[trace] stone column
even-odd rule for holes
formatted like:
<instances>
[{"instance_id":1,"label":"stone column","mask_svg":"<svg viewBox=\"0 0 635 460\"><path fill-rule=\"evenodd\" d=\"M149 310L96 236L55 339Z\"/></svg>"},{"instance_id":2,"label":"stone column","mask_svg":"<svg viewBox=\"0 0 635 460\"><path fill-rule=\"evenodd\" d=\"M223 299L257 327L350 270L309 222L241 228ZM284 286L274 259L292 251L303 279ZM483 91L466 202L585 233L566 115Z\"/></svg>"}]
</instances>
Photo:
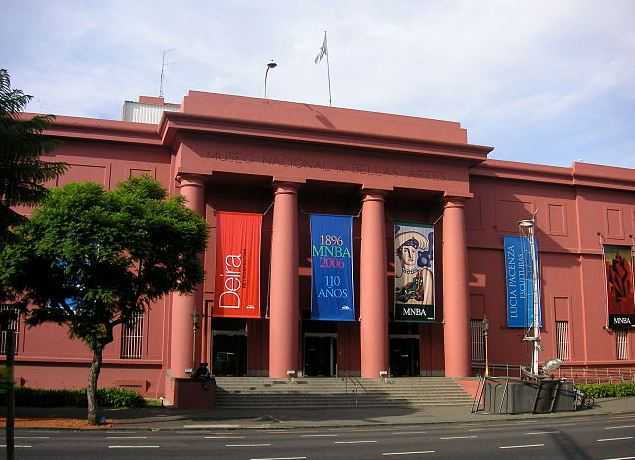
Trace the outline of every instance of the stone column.
<instances>
[{"instance_id":1,"label":"stone column","mask_svg":"<svg viewBox=\"0 0 635 460\"><path fill-rule=\"evenodd\" d=\"M297 370L299 365L298 360L299 303L298 250L298 200L297 196L298 184L286 182L275 183L271 253L269 318L270 323L269 354L269 378L287 378L287 370Z\"/></svg>"},{"instance_id":2,"label":"stone column","mask_svg":"<svg viewBox=\"0 0 635 460\"><path fill-rule=\"evenodd\" d=\"M380 371L388 370L389 366L388 357L388 319L387 296L387 260L384 203L383 192L367 190L362 200L362 206L360 270L360 333L361 355L361 378L378 378Z\"/></svg>"},{"instance_id":3,"label":"stone column","mask_svg":"<svg viewBox=\"0 0 635 460\"><path fill-rule=\"evenodd\" d=\"M183 295L175 293L172 300L171 333L170 364L170 370L171 376L176 378L185 377L185 369L194 367L193 354L194 349L193 336L193 313L200 310L202 302L201 290L199 288L190 295ZM187 207L199 215L204 216L205 200L205 189L203 178L194 176L182 176L180 180L180 194L185 198Z\"/></svg>"},{"instance_id":4,"label":"stone column","mask_svg":"<svg viewBox=\"0 0 635 460\"><path fill-rule=\"evenodd\" d=\"M468 261L465 225L464 198L448 197L444 201L443 226L443 301L445 373L446 377L465 377L471 375L470 342L470 334L469 325L470 315L468 285Z\"/></svg>"}]
</instances>

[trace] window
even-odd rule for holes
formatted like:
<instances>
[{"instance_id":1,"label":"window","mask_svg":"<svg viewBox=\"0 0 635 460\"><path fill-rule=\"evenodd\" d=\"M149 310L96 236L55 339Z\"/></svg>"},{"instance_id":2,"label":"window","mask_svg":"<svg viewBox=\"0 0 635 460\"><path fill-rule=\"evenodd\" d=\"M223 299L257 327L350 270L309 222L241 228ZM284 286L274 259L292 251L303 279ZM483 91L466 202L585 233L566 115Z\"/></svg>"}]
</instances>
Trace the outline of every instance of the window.
<instances>
[{"instance_id":1,"label":"window","mask_svg":"<svg viewBox=\"0 0 635 460\"><path fill-rule=\"evenodd\" d=\"M143 356L143 337L144 313L136 313L128 323L124 324L122 328L121 349L121 359L141 359Z\"/></svg>"},{"instance_id":2,"label":"window","mask_svg":"<svg viewBox=\"0 0 635 460\"><path fill-rule=\"evenodd\" d=\"M470 323L471 329L471 348L472 362L484 362L484 348L483 325L483 321L479 319L472 319Z\"/></svg>"},{"instance_id":3,"label":"window","mask_svg":"<svg viewBox=\"0 0 635 460\"><path fill-rule=\"evenodd\" d=\"M19 315L18 318L9 322L8 328L14 332L14 348L16 355L18 351L19 327ZM0 334L0 354L5 355L7 350L7 329L3 329ZM10 305L0 305L0 312L8 311L13 310L17 311L14 306Z\"/></svg>"},{"instance_id":4,"label":"window","mask_svg":"<svg viewBox=\"0 0 635 460\"><path fill-rule=\"evenodd\" d=\"M615 330L616 340L616 352L618 360L629 360L628 339L628 330Z\"/></svg>"},{"instance_id":5,"label":"window","mask_svg":"<svg viewBox=\"0 0 635 460\"><path fill-rule=\"evenodd\" d=\"M562 361L566 361L570 359L569 350L569 340L568 325L568 321L556 321L556 357Z\"/></svg>"}]
</instances>

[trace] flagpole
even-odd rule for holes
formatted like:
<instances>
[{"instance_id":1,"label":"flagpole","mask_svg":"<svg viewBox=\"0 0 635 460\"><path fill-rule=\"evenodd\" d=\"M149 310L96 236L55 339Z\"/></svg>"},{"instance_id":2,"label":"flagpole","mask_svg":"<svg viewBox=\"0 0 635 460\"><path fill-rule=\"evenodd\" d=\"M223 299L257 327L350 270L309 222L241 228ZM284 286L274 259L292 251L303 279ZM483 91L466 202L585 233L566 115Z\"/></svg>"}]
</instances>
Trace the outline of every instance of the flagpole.
<instances>
[{"instance_id":1,"label":"flagpole","mask_svg":"<svg viewBox=\"0 0 635 460\"><path fill-rule=\"evenodd\" d=\"M327 62L327 74L328 78L329 98L329 105L332 106L331 84L330 75L330 69L329 56L328 47L327 36L327 32L325 29L325 41L327 44L327 50L326 54Z\"/></svg>"}]
</instances>

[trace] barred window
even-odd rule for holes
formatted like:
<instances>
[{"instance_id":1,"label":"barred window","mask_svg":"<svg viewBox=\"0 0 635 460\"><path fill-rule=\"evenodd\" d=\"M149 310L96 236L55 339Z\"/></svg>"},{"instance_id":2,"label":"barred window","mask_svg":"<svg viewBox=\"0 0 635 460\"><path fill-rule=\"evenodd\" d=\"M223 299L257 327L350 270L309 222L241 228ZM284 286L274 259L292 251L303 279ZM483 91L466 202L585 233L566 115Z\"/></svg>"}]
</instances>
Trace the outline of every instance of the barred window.
<instances>
[{"instance_id":1,"label":"barred window","mask_svg":"<svg viewBox=\"0 0 635 460\"><path fill-rule=\"evenodd\" d=\"M14 333L14 350L17 355L18 350L19 336L19 315L17 318L9 322L8 329L3 327L0 333L0 354L5 355L7 351L7 331L11 329ZM10 311L12 310L18 312L13 305L0 305L0 312Z\"/></svg>"},{"instance_id":2,"label":"barred window","mask_svg":"<svg viewBox=\"0 0 635 460\"><path fill-rule=\"evenodd\" d=\"M569 342L568 321L556 321L556 357L562 361L566 361L570 359L569 348Z\"/></svg>"},{"instance_id":3,"label":"barred window","mask_svg":"<svg viewBox=\"0 0 635 460\"><path fill-rule=\"evenodd\" d=\"M471 353L473 362L484 362L484 346L483 325L483 321L478 319L473 319L470 321L471 331Z\"/></svg>"},{"instance_id":4,"label":"barred window","mask_svg":"<svg viewBox=\"0 0 635 460\"><path fill-rule=\"evenodd\" d=\"M617 359L620 360L629 360L628 338L629 338L628 334L628 330L615 330L616 339L616 343Z\"/></svg>"},{"instance_id":5,"label":"barred window","mask_svg":"<svg viewBox=\"0 0 635 460\"><path fill-rule=\"evenodd\" d=\"M144 312L135 314L130 321L123 325L122 329L121 346L121 359L141 359L143 356L143 339L144 317Z\"/></svg>"}]
</instances>

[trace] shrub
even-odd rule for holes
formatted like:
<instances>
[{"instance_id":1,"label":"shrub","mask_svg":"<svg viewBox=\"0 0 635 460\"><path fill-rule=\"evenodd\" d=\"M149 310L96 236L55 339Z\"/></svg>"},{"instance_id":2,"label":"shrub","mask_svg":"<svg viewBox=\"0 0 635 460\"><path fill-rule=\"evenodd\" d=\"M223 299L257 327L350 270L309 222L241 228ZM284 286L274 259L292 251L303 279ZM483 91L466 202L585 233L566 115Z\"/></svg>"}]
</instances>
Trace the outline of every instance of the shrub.
<instances>
[{"instance_id":1,"label":"shrub","mask_svg":"<svg viewBox=\"0 0 635 460\"><path fill-rule=\"evenodd\" d=\"M15 396L16 406L27 407L87 407L87 398L85 389L79 390L59 390L37 389L22 387L17 387ZM109 408L142 407L146 404L143 397L134 391L118 388L97 389L97 401L100 406ZM6 393L0 396L0 405L6 405Z\"/></svg>"},{"instance_id":2,"label":"shrub","mask_svg":"<svg viewBox=\"0 0 635 460\"><path fill-rule=\"evenodd\" d=\"M611 384L605 383L603 384L580 384L576 385L577 389L585 393L587 396L595 398L618 397L622 397L635 396L635 383L623 383Z\"/></svg>"}]
</instances>

